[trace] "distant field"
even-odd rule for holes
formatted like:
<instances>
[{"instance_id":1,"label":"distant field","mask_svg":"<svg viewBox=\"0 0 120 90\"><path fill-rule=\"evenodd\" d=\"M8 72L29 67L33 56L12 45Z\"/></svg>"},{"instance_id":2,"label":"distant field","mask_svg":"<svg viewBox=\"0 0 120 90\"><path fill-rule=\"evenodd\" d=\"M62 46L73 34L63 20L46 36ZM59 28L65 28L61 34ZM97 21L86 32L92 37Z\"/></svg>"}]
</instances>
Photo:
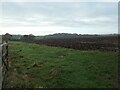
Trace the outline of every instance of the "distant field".
<instances>
[{"instance_id":1,"label":"distant field","mask_svg":"<svg viewBox=\"0 0 120 90\"><path fill-rule=\"evenodd\" d=\"M117 53L113 52L90 51L82 51L57 47L44 46L44 45L31 44L20 42L10 42L9 45L9 54L10 66L5 83L5 87L14 88L12 87L26 88L30 88L30 87L34 88L38 88L47 87L47 88L54 87L70 87L76 88L74 87L85 88L112 88L117 87L117 61Z\"/></svg>"}]
</instances>

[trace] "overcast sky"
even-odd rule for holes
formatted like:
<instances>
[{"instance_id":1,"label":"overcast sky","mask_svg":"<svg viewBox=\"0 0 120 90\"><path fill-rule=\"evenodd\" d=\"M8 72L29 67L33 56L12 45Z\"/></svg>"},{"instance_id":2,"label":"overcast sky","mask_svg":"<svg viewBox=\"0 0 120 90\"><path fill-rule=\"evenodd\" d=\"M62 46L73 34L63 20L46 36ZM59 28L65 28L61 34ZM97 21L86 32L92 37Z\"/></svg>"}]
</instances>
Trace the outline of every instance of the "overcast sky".
<instances>
[{"instance_id":1,"label":"overcast sky","mask_svg":"<svg viewBox=\"0 0 120 90\"><path fill-rule=\"evenodd\" d=\"M78 0L73 2L73 0L69 0L70 2L67 1L65 2L58 0L58 2L55 2L55 0L49 0L51 1L47 2L48 0L43 1L45 2L38 2L38 0L35 1L35 0L25 0L27 2L23 2L23 0L15 0L10 0L13 2L11 2L7 0L2 0L0 3L0 34L8 33L13 34L31 34L31 33L35 35L43 35L57 33L69 33L88 34L109 34L118 33L118 0L90 0L84 0L84 2L81 1L83 0ZM99 2L102 1L104 2Z\"/></svg>"}]
</instances>

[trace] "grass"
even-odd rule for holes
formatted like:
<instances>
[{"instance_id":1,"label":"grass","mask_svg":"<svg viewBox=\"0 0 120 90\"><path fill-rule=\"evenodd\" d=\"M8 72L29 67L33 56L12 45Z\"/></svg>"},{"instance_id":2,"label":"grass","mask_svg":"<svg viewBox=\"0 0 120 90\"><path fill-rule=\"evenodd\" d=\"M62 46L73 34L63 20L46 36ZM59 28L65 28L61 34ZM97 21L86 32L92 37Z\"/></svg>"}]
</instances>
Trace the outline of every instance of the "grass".
<instances>
[{"instance_id":1,"label":"grass","mask_svg":"<svg viewBox=\"0 0 120 90\"><path fill-rule=\"evenodd\" d=\"M118 62L117 54L113 52L90 51L82 51L57 47L52 47L43 45L31 44L20 42L10 42L9 45L9 55L10 65L9 70L7 73L7 77L5 83L5 87L8 88L55 88L53 87L61 88L59 87L68 88L113 88L117 87L118 83L117 82L117 60Z\"/></svg>"}]
</instances>

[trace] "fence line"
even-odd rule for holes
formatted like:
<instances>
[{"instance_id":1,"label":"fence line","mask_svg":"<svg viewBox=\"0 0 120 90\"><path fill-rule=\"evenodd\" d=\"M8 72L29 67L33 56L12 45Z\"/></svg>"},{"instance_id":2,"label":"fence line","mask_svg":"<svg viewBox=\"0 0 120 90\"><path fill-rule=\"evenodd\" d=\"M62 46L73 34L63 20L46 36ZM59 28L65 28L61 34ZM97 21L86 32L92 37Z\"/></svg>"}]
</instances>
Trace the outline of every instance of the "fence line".
<instances>
[{"instance_id":1,"label":"fence line","mask_svg":"<svg viewBox=\"0 0 120 90\"><path fill-rule=\"evenodd\" d=\"M4 44L0 44L0 90L2 89L3 82L5 75L5 74L8 69L8 44L6 43L2 43Z\"/></svg>"}]
</instances>

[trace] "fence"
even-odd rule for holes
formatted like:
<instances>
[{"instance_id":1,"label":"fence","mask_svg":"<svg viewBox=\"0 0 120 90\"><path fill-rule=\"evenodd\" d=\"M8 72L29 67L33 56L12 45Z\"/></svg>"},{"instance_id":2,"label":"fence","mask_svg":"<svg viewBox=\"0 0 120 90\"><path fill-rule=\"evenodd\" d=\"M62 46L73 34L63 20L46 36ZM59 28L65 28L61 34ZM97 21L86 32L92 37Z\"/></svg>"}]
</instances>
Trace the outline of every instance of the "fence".
<instances>
[{"instance_id":1,"label":"fence","mask_svg":"<svg viewBox=\"0 0 120 90\"><path fill-rule=\"evenodd\" d=\"M5 74L8 69L8 45L9 44L0 42L0 90L2 89L3 82L5 75Z\"/></svg>"}]
</instances>

